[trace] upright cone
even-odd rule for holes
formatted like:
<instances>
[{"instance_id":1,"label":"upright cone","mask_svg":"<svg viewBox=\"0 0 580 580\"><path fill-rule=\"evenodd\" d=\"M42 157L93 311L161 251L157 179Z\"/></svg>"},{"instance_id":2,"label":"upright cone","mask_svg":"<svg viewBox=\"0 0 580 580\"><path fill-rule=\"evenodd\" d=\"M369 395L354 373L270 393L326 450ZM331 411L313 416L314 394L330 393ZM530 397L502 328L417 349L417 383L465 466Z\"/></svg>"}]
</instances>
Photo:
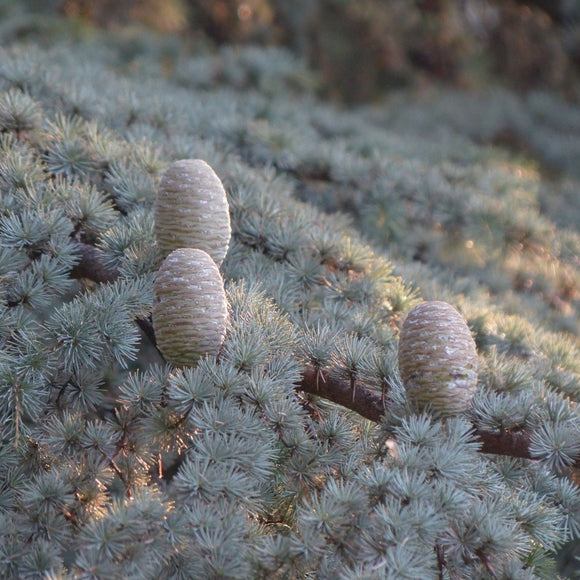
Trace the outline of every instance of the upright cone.
<instances>
[{"instance_id":1,"label":"upright cone","mask_svg":"<svg viewBox=\"0 0 580 580\"><path fill-rule=\"evenodd\" d=\"M431 301L420 304L410 311L403 324L400 336L398 357L399 369L409 400L422 409L430 408L437 416L448 416L460 413L467 409L475 393L477 384L477 356L476 347L467 324L457 310L448 303L440 301Z\"/></svg>"},{"instance_id":2,"label":"upright cone","mask_svg":"<svg viewBox=\"0 0 580 580\"><path fill-rule=\"evenodd\" d=\"M221 181L214 171L205 161L198 159L185 159L173 162L162 176L159 186L155 208L155 233L162 257L166 256L175 249L188 247L201 249L210 255L216 264L220 265L227 252L231 235L229 208L225 190Z\"/></svg>"},{"instance_id":3,"label":"upright cone","mask_svg":"<svg viewBox=\"0 0 580 580\"><path fill-rule=\"evenodd\" d=\"M222 278L217 266L210 256L201 249L181 248L170 253L162 264L154 284L153 321L157 345L167 361L178 366L193 366L204 354L217 355L225 337L227 317L227 302Z\"/></svg>"}]
</instances>

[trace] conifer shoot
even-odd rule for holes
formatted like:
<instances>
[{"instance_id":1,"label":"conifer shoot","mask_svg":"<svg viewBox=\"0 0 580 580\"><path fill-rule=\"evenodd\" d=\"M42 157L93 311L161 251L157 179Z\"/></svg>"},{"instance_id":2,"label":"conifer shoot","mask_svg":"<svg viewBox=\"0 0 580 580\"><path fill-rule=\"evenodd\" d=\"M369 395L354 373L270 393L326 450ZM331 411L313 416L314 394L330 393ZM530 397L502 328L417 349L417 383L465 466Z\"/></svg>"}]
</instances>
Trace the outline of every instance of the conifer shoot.
<instances>
[{"instance_id":1,"label":"conifer shoot","mask_svg":"<svg viewBox=\"0 0 580 580\"><path fill-rule=\"evenodd\" d=\"M223 281L217 266L207 253L200 249L182 248L171 252L163 262L154 284L153 323L158 347L168 362L178 366L194 366L203 355L217 355L225 337L227 317L227 304Z\"/></svg>"},{"instance_id":2,"label":"conifer shoot","mask_svg":"<svg viewBox=\"0 0 580 580\"><path fill-rule=\"evenodd\" d=\"M475 393L477 384L477 355L475 343L466 322L458 311L448 303L440 301L429 301L418 305L409 312L403 324L400 336L398 357L399 369L409 400L420 409L429 409L436 415L442 417L461 413L467 409Z\"/></svg>"},{"instance_id":3,"label":"conifer shoot","mask_svg":"<svg viewBox=\"0 0 580 580\"><path fill-rule=\"evenodd\" d=\"M164 173L159 185L155 208L155 233L162 257L166 257L173 250L186 247L202 249L209 254L217 265L221 264L227 252L231 235L229 208L225 190L221 181L209 164L200 159L184 159L173 162Z\"/></svg>"}]
</instances>

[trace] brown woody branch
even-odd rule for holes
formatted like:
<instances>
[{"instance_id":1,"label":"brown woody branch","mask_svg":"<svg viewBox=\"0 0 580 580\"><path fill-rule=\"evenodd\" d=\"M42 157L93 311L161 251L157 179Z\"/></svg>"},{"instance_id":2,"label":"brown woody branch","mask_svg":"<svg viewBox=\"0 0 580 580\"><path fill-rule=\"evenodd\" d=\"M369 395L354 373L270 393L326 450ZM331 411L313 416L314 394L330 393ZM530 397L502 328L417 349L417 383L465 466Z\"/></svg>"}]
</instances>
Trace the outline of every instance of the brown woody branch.
<instances>
[{"instance_id":1,"label":"brown woody branch","mask_svg":"<svg viewBox=\"0 0 580 580\"><path fill-rule=\"evenodd\" d=\"M301 381L295 385L296 390L318 396L352 410L371 421L379 422L385 411L382 395L357 384L354 394L350 382L336 377L325 371L307 365L304 369ZM498 434L474 429L475 436L481 441L481 452L531 459L529 434L524 431L506 430ZM79 254L80 260L71 273L74 278L86 278L96 282L113 282L118 276L118 272L107 267L102 259L102 253L97 248L79 242ZM138 319L138 324L154 345L155 343L153 328L149 320Z\"/></svg>"},{"instance_id":2,"label":"brown woody branch","mask_svg":"<svg viewBox=\"0 0 580 580\"><path fill-rule=\"evenodd\" d=\"M71 277L75 279L79 279L83 278L100 283L112 282L118 278L119 274L117 270L109 267L104 263L102 251L95 247L86 243L78 242L77 245L79 261L73 268L71 272Z\"/></svg>"},{"instance_id":3,"label":"brown woody branch","mask_svg":"<svg viewBox=\"0 0 580 580\"><path fill-rule=\"evenodd\" d=\"M94 246L81 242L77 242L79 262L75 265L71 271L71 277L75 279L85 279L100 283L110 283L115 281L119 276L118 270L107 266L103 258L103 252ZM152 324L149 320L137 317L136 322L152 344L156 346Z\"/></svg>"},{"instance_id":4,"label":"brown woody branch","mask_svg":"<svg viewBox=\"0 0 580 580\"><path fill-rule=\"evenodd\" d=\"M329 373L307 365L304 370L301 382L296 386L297 390L322 397L352 410L371 421L379 422L385 411L382 394L373 391L361 385L357 385L354 394L349 381L338 378ZM505 430L497 434L474 429L474 434L480 441L482 445L481 452L524 458L532 458L529 449L529 436L525 431Z\"/></svg>"}]
</instances>

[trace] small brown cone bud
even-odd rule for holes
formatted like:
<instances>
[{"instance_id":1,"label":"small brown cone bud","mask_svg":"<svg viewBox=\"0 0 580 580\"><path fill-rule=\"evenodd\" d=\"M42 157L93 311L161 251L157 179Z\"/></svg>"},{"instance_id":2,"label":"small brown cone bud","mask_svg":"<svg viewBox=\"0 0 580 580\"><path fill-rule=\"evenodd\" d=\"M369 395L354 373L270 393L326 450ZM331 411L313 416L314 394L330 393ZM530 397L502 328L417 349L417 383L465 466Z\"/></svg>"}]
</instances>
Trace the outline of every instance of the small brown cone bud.
<instances>
[{"instance_id":1,"label":"small brown cone bud","mask_svg":"<svg viewBox=\"0 0 580 580\"><path fill-rule=\"evenodd\" d=\"M154 284L154 299L152 316L157 345L167 361L178 366L193 366L204 354L214 355L218 353L225 336L227 316L227 302L222 278L217 266L210 256L201 249L181 248L170 253L162 264Z\"/></svg>"},{"instance_id":2,"label":"small brown cone bud","mask_svg":"<svg viewBox=\"0 0 580 580\"><path fill-rule=\"evenodd\" d=\"M225 190L221 181L214 171L205 161L198 159L186 159L173 162L164 173L160 181L155 208L155 234L163 258L177 248L198 248L207 252L218 265L222 262L227 252L231 235L229 208Z\"/></svg>"},{"instance_id":3,"label":"small brown cone bud","mask_svg":"<svg viewBox=\"0 0 580 580\"><path fill-rule=\"evenodd\" d=\"M466 322L456 309L446 302L438 301L429 301L421 304L412 309L406 317L401 330L398 355L399 369L409 400L422 409L429 407L437 416L449 416L461 413L467 409L475 393L477 384L477 355L475 343Z\"/></svg>"}]
</instances>

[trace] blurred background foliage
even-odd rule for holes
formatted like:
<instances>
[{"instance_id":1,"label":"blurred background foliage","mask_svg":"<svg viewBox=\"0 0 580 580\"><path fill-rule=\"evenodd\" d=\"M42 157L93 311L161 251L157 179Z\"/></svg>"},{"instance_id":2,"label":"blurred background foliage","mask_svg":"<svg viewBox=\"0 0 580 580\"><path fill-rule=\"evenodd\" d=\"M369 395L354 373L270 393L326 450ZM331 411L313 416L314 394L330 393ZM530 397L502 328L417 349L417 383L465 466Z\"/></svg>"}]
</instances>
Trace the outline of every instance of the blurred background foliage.
<instances>
[{"instance_id":1,"label":"blurred background foliage","mask_svg":"<svg viewBox=\"0 0 580 580\"><path fill-rule=\"evenodd\" d=\"M576 0L375 0L293 0L141 0L28 0L18 2L0 1L0 17L22 9L33 10L39 15L36 28L27 17L19 28L11 19L12 34L18 36L37 35L51 25L50 16L68 16L86 32L86 24L130 33L139 27L180 36L195 48L237 44L254 44L288 47L317 71L324 95L348 103L372 102L390 89L411 87L422 88L425 84L442 82L465 88L481 88L495 81L516 90L557 89L570 98L578 98L577 80L580 63L580 2Z\"/></svg>"}]
</instances>

